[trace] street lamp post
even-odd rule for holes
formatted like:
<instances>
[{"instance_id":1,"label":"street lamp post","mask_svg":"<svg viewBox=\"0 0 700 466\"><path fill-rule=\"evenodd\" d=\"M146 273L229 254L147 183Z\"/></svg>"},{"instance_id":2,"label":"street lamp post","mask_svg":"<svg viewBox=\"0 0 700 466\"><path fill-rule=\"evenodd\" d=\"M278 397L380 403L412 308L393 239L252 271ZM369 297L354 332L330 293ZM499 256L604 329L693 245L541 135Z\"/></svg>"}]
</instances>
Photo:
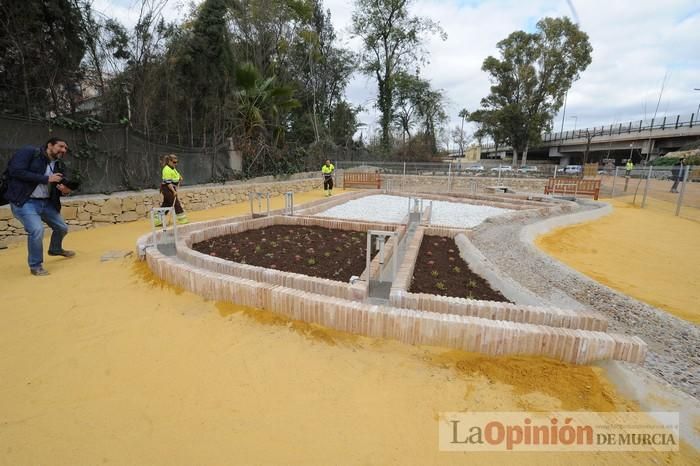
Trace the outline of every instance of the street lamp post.
<instances>
[{"instance_id":1,"label":"street lamp post","mask_svg":"<svg viewBox=\"0 0 700 466\"><path fill-rule=\"evenodd\" d=\"M626 169L625 172L625 177L624 192L627 192L629 180L630 178L631 172ZM633 144L630 144L630 154L627 162L631 162L632 160L633 148Z\"/></svg>"}]
</instances>

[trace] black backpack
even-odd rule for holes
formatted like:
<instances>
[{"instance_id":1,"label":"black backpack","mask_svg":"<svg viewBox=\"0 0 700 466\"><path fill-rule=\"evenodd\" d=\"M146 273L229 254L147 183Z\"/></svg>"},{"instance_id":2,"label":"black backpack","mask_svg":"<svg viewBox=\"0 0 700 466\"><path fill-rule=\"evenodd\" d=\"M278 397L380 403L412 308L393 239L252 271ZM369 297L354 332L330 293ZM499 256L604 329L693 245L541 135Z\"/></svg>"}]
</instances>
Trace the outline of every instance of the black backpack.
<instances>
[{"instance_id":1,"label":"black backpack","mask_svg":"<svg viewBox=\"0 0 700 466\"><path fill-rule=\"evenodd\" d=\"M5 200L5 195L8 189L9 185L9 166L10 162L14 156L14 153L8 162L7 166L4 171L0 177L0 206L9 204L9 201ZM40 152L38 148L32 157L36 157Z\"/></svg>"},{"instance_id":2,"label":"black backpack","mask_svg":"<svg viewBox=\"0 0 700 466\"><path fill-rule=\"evenodd\" d=\"M4 171L0 177L0 206L10 203L5 199L5 195L8 189L9 181L9 167L4 170Z\"/></svg>"}]
</instances>

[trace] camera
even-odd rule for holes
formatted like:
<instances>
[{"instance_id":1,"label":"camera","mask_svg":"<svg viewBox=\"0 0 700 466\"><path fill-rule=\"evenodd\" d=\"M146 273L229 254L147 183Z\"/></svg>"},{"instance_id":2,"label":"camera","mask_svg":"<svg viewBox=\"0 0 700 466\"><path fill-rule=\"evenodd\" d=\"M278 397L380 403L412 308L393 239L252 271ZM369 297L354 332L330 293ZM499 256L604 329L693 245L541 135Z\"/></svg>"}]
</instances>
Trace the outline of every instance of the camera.
<instances>
[{"instance_id":1,"label":"camera","mask_svg":"<svg viewBox=\"0 0 700 466\"><path fill-rule=\"evenodd\" d=\"M73 191L77 190L80 186L80 181L76 180L66 179L68 178L63 178L61 182L55 184L61 184Z\"/></svg>"}]
</instances>

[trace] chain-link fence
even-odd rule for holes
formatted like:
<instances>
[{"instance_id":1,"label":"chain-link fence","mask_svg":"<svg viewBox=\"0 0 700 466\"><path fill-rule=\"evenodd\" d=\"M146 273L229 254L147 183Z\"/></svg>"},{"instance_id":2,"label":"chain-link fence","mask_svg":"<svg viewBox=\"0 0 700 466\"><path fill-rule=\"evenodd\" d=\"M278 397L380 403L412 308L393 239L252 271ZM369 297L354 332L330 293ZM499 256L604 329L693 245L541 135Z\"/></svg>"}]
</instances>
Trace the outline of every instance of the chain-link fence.
<instances>
[{"instance_id":1,"label":"chain-link fence","mask_svg":"<svg viewBox=\"0 0 700 466\"><path fill-rule=\"evenodd\" d=\"M515 169L509 165L501 164L497 161L464 162L460 161L430 162L395 162L373 161L338 161L334 163L337 170L378 173L382 173L382 188L391 191L428 192L442 194L474 194L478 192L534 191L543 193L546 180L555 174L555 166L551 164L530 165Z\"/></svg>"},{"instance_id":2,"label":"chain-link fence","mask_svg":"<svg viewBox=\"0 0 700 466\"><path fill-rule=\"evenodd\" d=\"M613 170L607 170L601 174L601 196L620 200L635 206L667 212L671 212L675 215L692 220L700 221L700 166L685 166L683 170L677 168L648 166L634 169L628 172L624 167L617 167Z\"/></svg>"}]
</instances>

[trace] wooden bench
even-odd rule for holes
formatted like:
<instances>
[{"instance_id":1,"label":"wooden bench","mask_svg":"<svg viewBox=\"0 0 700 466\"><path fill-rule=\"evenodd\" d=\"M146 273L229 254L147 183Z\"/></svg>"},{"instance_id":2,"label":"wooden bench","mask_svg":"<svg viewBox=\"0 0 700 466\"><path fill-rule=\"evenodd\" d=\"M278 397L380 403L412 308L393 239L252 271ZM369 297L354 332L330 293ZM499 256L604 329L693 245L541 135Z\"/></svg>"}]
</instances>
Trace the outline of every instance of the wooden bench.
<instances>
[{"instance_id":1,"label":"wooden bench","mask_svg":"<svg viewBox=\"0 0 700 466\"><path fill-rule=\"evenodd\" d=\"M600 179L561 178L560 178L549 178L545 187L544 194L550 194L583 195L592 195L594 200L598 200L601 183Z\"/></svg>"},{"instance_id":2,"label":"wooden bench","mask_svg":"<svg viewBox=\"0 0 700 466\"><path fill-rule=\"evenodd\" d=\"M379 173L371 172L343 172L343 189L353 186L369 186L376 187L378 190L381 186L381 176Z\"/></svg>"}]
</instances>

